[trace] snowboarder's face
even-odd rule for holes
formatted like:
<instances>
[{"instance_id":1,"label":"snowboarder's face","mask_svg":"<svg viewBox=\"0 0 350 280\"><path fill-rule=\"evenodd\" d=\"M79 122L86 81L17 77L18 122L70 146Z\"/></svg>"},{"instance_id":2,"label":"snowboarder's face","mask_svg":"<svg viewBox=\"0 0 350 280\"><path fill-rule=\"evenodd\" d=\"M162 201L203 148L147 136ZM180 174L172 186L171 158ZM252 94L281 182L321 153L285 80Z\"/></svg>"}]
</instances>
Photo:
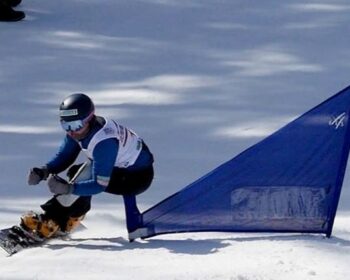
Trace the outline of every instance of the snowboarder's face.
<instances>
[{"instance_id":1,"label":"snowboarder's face","mask_svg":"<svg viewBox=\"0 0 350 280\"><path fill-rule=\"evenodd\" d=\"M85 119L81 120L76 120L66 121L61 119L60 122L62 127L66 132L67 134L76 140L80 140L84 138L88 133L90 129L90 125L89 122L94 116L94 112L91 112Z\"/></svg>"},{"instance_id":2,"label":"snowboarder's face","mask_svg":"<svg viewBox=\"0 0 350 280\"><path fill-rule=\"evenodd\" d=\"M89 123L86 123L80 130L74 131L67 131L67 134L71 137L76 140L81 140L88 134L89 130Z\"/></svg>"}]
</instances>

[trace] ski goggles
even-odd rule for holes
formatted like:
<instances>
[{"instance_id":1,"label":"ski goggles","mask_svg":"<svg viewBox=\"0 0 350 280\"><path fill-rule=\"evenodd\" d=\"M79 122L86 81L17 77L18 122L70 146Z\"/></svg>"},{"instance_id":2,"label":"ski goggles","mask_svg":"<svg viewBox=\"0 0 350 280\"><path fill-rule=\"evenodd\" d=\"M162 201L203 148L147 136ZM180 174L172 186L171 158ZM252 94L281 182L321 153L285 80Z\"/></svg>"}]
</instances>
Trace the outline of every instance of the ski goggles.
<instances>
[{"instance_id":1,"label":"ski goggles","mask_svg":"<svg viewBox=\"0 0 350 280\"><path fill-rule=\"evenodd\" d=\"M67 132L75 132L81 130L91 119L93 115L93 113L92 113L84 119L82 120L67 121L61 120L60 122L63 129Z\"/></svg>"},{"instance_id":2,"label":"ski goggles","mask_svg":"<svg viewBox=\"0 0 350 280\"><path fill-rule=\"evenodd\" d=\"M67 132L74 132L78 131L83 128L86 123L85 124L83 120L68 121L68 122L61 120L61 125L63 129Z\"/></svg>"}]
</instances>

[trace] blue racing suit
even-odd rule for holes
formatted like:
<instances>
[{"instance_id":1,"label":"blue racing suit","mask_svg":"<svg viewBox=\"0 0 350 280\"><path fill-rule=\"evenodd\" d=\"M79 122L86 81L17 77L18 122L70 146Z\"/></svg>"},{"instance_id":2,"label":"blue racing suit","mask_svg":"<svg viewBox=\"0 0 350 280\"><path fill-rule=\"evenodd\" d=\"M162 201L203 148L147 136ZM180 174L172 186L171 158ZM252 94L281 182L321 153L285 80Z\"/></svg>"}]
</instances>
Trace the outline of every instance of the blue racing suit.
<instances>
[{"instance_id":1,"label":"blue racing suit","mask_svg":"<svg viewBox=\"0 0 350 280\"><path fill-rule=\"evenodd\" d=\"M115 164L118 153L120 142L117 138L112 137L102 140L94 147L91 160L92 161L91 178L87 180L74 183L74 187L73 194L84 196L93 195L105 191L110 184L113 173L118 172L118 169L131 172L146 169L153 165L153 157L146 145L142 142L142 147L135 162L131 165L125 168L115 166ZM98 131L102 129L105 122L104 118L97 117L87 137L78 142L68 135L66 135L62 144L58 152L46 165L50 174L57 174L65 170L74 163L82 149L87 149L93 137Z\"/></svg>"},{"instance_id":2,"label":"blue racing suit","mask_svg":"<svg viewBox=\"0 0 350 280\"><path fill-rule=\"evenodd\" d=\"M68 135L66 135L57 153L46 165L50 174L57 174L68 169L68 175L71 170L78 171L77 165L72 165L76 160L81 151L85 152L89 159L89 179L77 180L73 182L73 193L68 195L56 195L40 207L45 211L46 216L58 222L63 230L66 224L69 217L79 217L84 215L90 210L91 202L91 196L103 192L123 195L127 219L127 227L129 232L135 229L139 222L139 212L136 205L135 195L145 191L150 185L153 179L153 156L142 139L138 137L135 133L111 120L105 119L101 117L94 117L90 124L90 129L87 136L79 142ZM75 177L72 173L70 177Z\"/></svg>"}]
</instances>

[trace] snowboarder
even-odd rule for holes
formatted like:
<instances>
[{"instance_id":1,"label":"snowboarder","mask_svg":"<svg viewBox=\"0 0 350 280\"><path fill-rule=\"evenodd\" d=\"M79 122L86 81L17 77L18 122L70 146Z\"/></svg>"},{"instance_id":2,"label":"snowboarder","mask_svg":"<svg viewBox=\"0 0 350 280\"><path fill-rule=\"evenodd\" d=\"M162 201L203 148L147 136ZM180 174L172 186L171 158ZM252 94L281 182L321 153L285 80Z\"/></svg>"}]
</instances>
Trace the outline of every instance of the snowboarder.
<instances>
[{"instance_id":1,"label":"snowboarder","mask_svg":"<svg viewBox=\"0 0 350 280\"><path fill-rule=\"evenodd\" d=\"M25 13L21 11L16 11L12 8L15 7L21 3L21 0L0 0L0 21L18 21L22 20L25 16Z\"/></svg>"},{"instance_id":2,"label":"snowboarder","mask_svg":"<svg viewBox=\"0 0 350 280\"><path fill-rule=\"evenodd\" d=\"M66 134L58 153L42 167L32 167L28 175L28 185L35 185L46 179L50 190L54 196L40 207L45 211L41 213L28 212L21 217L21 226L28 230L35 232L47 238L51 237L61 232L68 233L76 228L89 210L92 196L102 192L106 192L123 196L125 205L127 228L129 233L137 228L141 213L137 209L135 196L146 190L150 185L153 179L153 156L144 141L133 131L119 124L113 120L95 115L95 105L87 95L80 93L75 93L64 99L59 108L60 123ZM84 164L73 164L77 158L80 151L84 152L88 159ZM68 182L55 175L67 169Z\"/></svg>"}]
</instances>

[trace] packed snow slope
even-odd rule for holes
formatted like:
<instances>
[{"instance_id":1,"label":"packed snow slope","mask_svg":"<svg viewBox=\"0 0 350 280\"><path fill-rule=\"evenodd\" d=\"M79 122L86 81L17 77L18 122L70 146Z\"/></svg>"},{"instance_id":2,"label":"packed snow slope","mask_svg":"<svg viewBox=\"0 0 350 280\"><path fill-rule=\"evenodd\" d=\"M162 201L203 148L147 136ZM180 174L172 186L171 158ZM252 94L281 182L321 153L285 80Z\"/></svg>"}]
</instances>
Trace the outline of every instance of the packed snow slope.
<instances>
[{"instance_id":1,"label":"packed snow slope","mask_svg":"<svg viewBox=\"0 0 350 280\"><path fill-rule=\"evenodd\" d=\"M349 5L345 0L292 1L196 0L66 0L55 1L24 0L18 8L26 12L26 19L16 23L0 23L0 175L0 227L16 224L21 214L28 210L39 210L39 205L49 198L50 194L44 183L34 187L26 186L26 175L29 167L42 165L55 153L63 135L58 122L57 104L66 96L74 92L85 92L95 100L98 114L114 118L138 132L147 142L155 156L156 175L152 187L138 198L141 210L145 210L239 153L348 85L350 68ZM120 197L101 194L94 197L92 209L84 222L88 229L74 233L68 241L54 240L42 248L29 249L9 258L0 250L0 279L279 279L347 279L350 271L350 184L348 167L332 238L327 239L320 235L290 234L263 234L213 233L165 235L131 243L127 241L123 205Z\"/></svg>"}]
</instances>

